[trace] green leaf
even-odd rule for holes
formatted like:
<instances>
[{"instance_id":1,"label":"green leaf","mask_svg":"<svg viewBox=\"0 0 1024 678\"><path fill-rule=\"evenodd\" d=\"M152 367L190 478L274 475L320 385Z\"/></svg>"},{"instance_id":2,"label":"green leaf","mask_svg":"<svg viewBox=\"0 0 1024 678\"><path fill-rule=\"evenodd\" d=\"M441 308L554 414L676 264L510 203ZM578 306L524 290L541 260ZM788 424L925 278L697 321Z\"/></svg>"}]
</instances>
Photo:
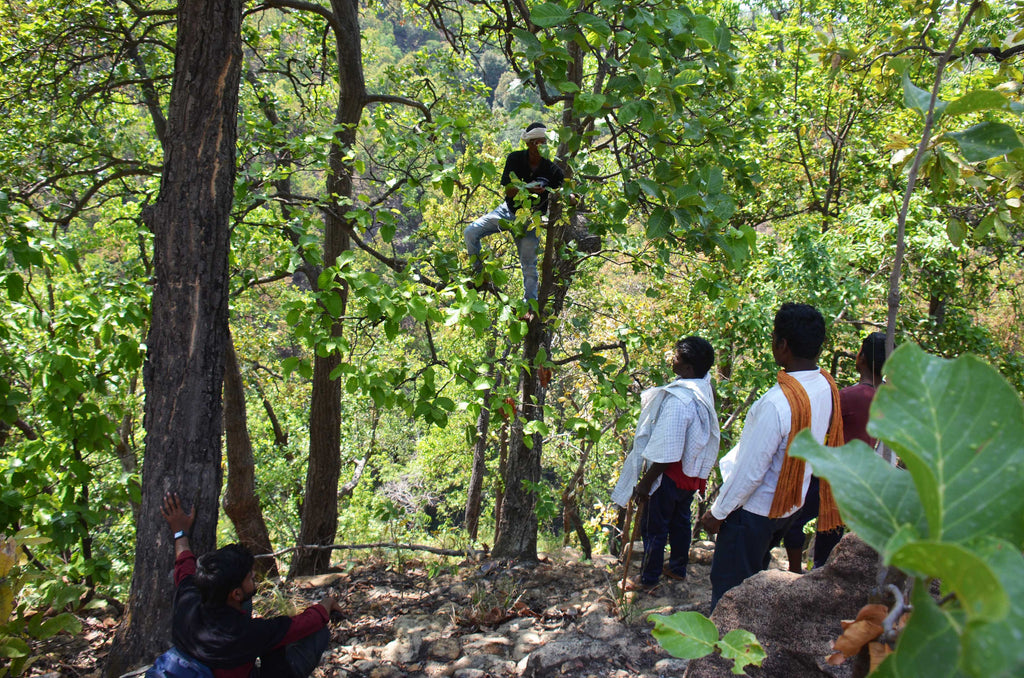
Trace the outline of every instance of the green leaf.
<instances>
[{"instance_id":1,"label":"green leaf","mask_svg":"<svg viewBox=\"0 0 1024 678\"><path fill-rule=\"evenodd\" d=\"M16 302L20 300L24 290L24 281L21 275L15 272L7 273L5 280L5 285L7 289L9 300Z\"/></svg>"},{"instance_id":2,"label":"green leaf","mask_svg":"<svg viewBox=\"0 0 1024 678\"><path fill-rule=\"evenodd\" d=\"M924 117L927 115L931 102L931 92L919 88L912 83L908 73L904 71L902 80L904 95L904 102L907 107L918 112ZM936 98L934 112L934 120L938 120L942 116L947 104L947 103Z\"/></svg>"},{"instance_id":3,"label":"green leaf","mask_svg":"<svg viewBox=\"0 0 1024 678\"><path fill-rule=\"evenodd\" d=\"M589 13L581 12L574 16L575 23L582 28L587 28L603 38L609 37L612 31L606 20Z\"/></svg>"},{"instance_id":4,"label":"green leaf","mask_svg":"<svg viewBox=\"0 0 1024 678\"><path fill-rule=\"evenodd\" d=\"M947 221L946 228L947 235L954 246L959 247L963 242L966 236L966 228L963 221L951 218Z\"/></svg>"},{"instance_id":5,"label":"green leaf","mask_svg":"<svg viewBox=\"0 0 1024 678\"><path fill-rule=\"evenodd\" d=\"M982 122L961 132L952 132L945 135L953 139L958 145L965 159L970 162L980 162L993 158L1008 154L1024 146L1013 128L1006 124L993 122Z\"/></svg>"},{"instance_id":6,"label":"green leaf","mask_svg":"<svg viewBox=\"0 0 1024 678\"><path fill-rule=\"evenodd\" d=\"M956 676L959 662L960 646L954 618L940 609L929 595L927 583L917 580L912 596L913 612L897 643L896 652L887 659L886 663L891 662L896 676L907 677L945 678Z\"/></svg>"},{"instance_id":7,"label":"green leaf","mask_svg":"<svg viewBox=\"0 0 1024 678\"><path fill-rule=\"evenodd\" d=\"M910 474L893 467L878 456L863 441L855 440L839 448L826 447L815 441L808 430L795 436L789 455L807 460L812 466L815 474L829 481L844 521L862 539L878 552L884 554L891 537L905 526L910 526L916 535L925 534L927 526L924 510L916 494Z\"/></svg>"},{"instance_id":8,"label":"green leaf","mask_svg":"<svg viewBox=\"0 0 1024 678\"><path fill-rule=\"evenodd\" d=\"M1019 635L1024 627L1024 557L1015 546L1003 540L991 539L978 547L976 552L998 576L1006 592L1010 607L1007 617L999 622L974 621L967 624L963 640L963 665L971 675L989 678L1014 678L1024 675L1024 646Z\"/></svg>"},{"instance_id":9,"label":"green leaf","mask_svg":"<svg viewBox=\"0 0 1024 678\"><path fill-rule=\"evenodd\" d=\"M749 665L760 666L766 657L766 653L754 634L744 629L734 629L727 634L717 645L723 657L734 661L732 672L738 675L744 674L744 668Z\"/></svg>"},{"instance_id":10,"label":"green leaf","mask_svg":"<svg viewBox=\"0 0 1024 678\"><path fill-rule=\"evenodd\" d=\"M597 93L582 92L576 95L573 107L589 115L596 115L600 113L607 99L605 95Z\"/></svg>"},{"instance_id":11,"label":"green leaf","mask_svg":"<svg viewBox=\"0 0 1024 678\"><path fill-rule=\"evenodd\" d=\"M19 638L8 637L6 638L0 638L0 657L12 659L17 658L26 657L30 654L30 649L26 642Z\"/></svg>"},{"instance_id":12,"label":"green leaf","mask_svg":"<svg viewBox=\"0 0 1024 678\"><path fill-rule=\"evenodd\" d=\"M955 100L949 104L945 112L947 116L961 115L984 110L1012 110L1012 102L1000 92L995 90L975 90Z\"/></svg>"},{"instance_id":13,"label":"green leaf","mask_svg":"<svg viewBox=\"0 0 1024 678\"><path fill-rule=\"evenodd\" d=\"M918 541L905 544L893 553L891 560L892 565L917 576L939 578L945 588L956 593L969 618L990 621L999 621L1007 616L1009 609L1009 600L997 575L980 556L976 554L974 545L970 546L927 541Z\"/></svg>"},{"instance_id":14,"label":"green leaf","mask_svg":"<svg viewBox=\"0 0 1024 678\"><path fill-rule=\"evenodd\" d=\"M930 540L967 542L980 534L1001 535L1019 546L1024 544L1024 495L1017 480L1024 476L1024 404L1015 390L994 368L970 353L952 361L930 356L911 342L898 349L885 365L888 382L879 389L872 405L868 433L889 443L905 462L927 514Z\"/></svg>"},{"instance_id":15,"label":"green leaf","mask_svg":"<svg viewBox=\"0 0 1024 678\"><path fill-rule=\"evenodd\" d=\"M558 4L548 2L535 7L530 14L530 21L541 28L548 28L559 25L566 22L571 15L568 9Z\"/></svg>"},{"instance_id":16,"label":"green leaf","mask_svg":"<svg viewBox=\"0 0 1024 678\"><path fill-rule=\"evenodd\" d=\"M662 207L657 207L652 212L647 224L646 234L649 239L659 239L668 235L672 230L675 224L675 219L670 211Z\"/></svg>"},{"instance_id":17,"label":"green leaf","mask_svg":"<svg viewBox=\"0 0 1024 678\"><path fill-rule=\"evenodd\" d=\"M652 634L665 650L677 658L692 659L703 657L714 651L719 635L717 628L708 618L697 612L678 612L670 616L654 614L648 616L648 620L655 624Z\"/></svg>"}]
</instances>

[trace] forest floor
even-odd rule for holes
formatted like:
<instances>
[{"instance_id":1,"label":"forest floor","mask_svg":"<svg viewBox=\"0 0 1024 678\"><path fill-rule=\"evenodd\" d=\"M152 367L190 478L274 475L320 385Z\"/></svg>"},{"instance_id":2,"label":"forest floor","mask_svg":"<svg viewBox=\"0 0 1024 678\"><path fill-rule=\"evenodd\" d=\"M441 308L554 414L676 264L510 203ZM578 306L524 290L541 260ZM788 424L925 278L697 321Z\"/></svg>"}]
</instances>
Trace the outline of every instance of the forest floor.
<instances>
[{"instance_id":1,"label":"forest floor","mask_svg":"<svg viewBox=\"0 0 1024 678\"><path fill-rule=\"evenodd\" d=\"M515 566L497 561L467 561L457 564L392 554L389 559L368 556L362 561L348 561L345 571L278 584L262 584L254 604L258 613L269 615L295 612L326 595L337 595L345 611L344 620L331 625L331 642L315 678L396 678L400 676L471 678L507 676L549 676L631 678L681 675L687 662L673 658L653 639L648 615L694 610L707 614L710 601L709 574L713 543L697 541L691 548L691 560L686 581L663 580L653 591L618 594L622 568L613 556L604 555L585 562L579 553L568 548L544 555L535 567ZM79 636L56 638L38 650L44 654L32 667L29 676L97 678L119 620L110 608L83 619L83 629Z\"/></svg>"}]
</instances>

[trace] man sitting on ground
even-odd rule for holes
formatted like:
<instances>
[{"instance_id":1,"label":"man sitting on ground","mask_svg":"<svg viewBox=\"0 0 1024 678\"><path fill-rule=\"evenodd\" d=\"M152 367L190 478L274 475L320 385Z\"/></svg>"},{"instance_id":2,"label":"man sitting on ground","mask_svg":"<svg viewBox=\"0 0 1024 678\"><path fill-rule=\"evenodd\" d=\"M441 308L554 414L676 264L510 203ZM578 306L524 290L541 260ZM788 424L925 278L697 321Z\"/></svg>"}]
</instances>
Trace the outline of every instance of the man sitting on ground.
<instances>
[{"instance_id":1,"label":"man sitting on ground","mask_svg":"<svg viewBox=\"0 0 1024 678\"><path fill-rule=\"evenodd\" d=\"M307 678L318 664L329 640L328 622L331 611L342 612L338 602L333 597L327 597L294 617L283 616L266 619L252 617L251 599L256 591L252 572L254 557L244 546L232 544L196 559L190 548L187 534L194 522L195 510L185 513L176 494L169 493L164 497L162 513L174 534L176 556L174 578L176 588L172 616L172 637L176 649L213 669L214 678ZM261 667L254 667L258 656L261 660Z\"/></svg>"}]
</instances>

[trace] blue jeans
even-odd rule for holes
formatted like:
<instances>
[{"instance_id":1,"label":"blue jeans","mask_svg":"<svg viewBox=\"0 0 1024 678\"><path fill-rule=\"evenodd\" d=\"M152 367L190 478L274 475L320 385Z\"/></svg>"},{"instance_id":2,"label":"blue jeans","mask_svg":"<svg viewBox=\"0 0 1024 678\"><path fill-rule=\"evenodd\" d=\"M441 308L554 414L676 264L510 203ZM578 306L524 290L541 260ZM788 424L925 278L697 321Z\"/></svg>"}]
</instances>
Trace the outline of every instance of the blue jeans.
<instances>
[{"instance_id":1,"label":"blue jeans","mask_svg":"<svg viewBox=\"0 0 1024 678\"><path fill-rule=\"evenodd\" d=\"M252 678L308 678L319 663L323 653L327 648L330 637L329 629L325 627L318 631L278 650L267 653L261 656L261 667L252 673Z\"/></svg>"},{"instance_id":2,"label":"blue jeans","mask_svg":"<svg viewBox=\"0 0 1024 678\"><path fill-rule=\"evenodd\" d=\"M720 527L715 547L711 571L712 596L711 603L712 612L724 593L743 582L747 578L767 568L770 563L772 544L778 542L789 528L796 515L774 519L752 513L741 508L730 513Z\"/></svg>"},{"instance_id":3,"label":"blue jeans","mask_svg":"<svg viewBox=\"0 0 1024 678\"><path fill-rule=\"evenodd\" d=\"M692 531L691 522L691 506L695 490L681 490L663 473L658 489L647 499L641 519L641 531L644 547L644 557L641 572L641 583L648 586L656 584L662 574L666 543L670 546L669 570L678 576L685 577Z\"/></svg>"},{"instance_id":4,"label":"blue jeans","mask_svg":"<svg viewBox=\"0 0 1024 678\"><path fill-rule=\"evenodd\" d=\"M472 222L464 231L465 244L475 270L479 271L482 266L480 259L481 239L504 230L509 231L509 225L515 218L506 203L502 202L496 209ZM515 239L523 276L524 296L526 300L536 300L538 295L537 251L539 244L539 237L534 229L530 229L521 236ZM501 222L505 222L504 229Z\"/></svg>"}]
</instances>

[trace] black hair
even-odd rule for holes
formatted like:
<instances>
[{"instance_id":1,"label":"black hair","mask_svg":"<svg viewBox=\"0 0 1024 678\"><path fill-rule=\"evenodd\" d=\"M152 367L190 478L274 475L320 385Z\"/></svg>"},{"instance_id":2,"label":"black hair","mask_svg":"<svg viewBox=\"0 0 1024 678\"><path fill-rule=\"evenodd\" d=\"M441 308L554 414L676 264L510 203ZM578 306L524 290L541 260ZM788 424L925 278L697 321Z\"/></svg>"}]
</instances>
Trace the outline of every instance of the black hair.
<instances>
[{"instance_id":1,"label":"black hair","mask_svg":"<svg viewBox=\"0 0 1024 678\"><path fill-rule=\"evenodd\" d=\"M714 350L709 341L697 336L689 336L676 343L675 351L678 358L692 367L697 377L703 378L707 373L714 362Z\"/></svg>"},{"instance_id":2,"label":"black hair","mask_svg":"<svg viewBox=\"0 0 1024 678\"><path fill-rule=\"evenodd\" d=\"M861 350L867 367L871 370L874 375L880 375L887 358L886 353L886 335L881 332L874 332L865 337L862 343Z\"/></svg>"},{"instance_id":3,"label":"black hair","mask_svg":"<svg viewBox=\"0 0 1024 678\"><path fill-rule=\"evenodd\" d=\"M775 316L774 325L775 340L785 339L789 348L795 357L813 360L818 357L825 339L826 331L824 319L820 312L811 305L787 302L782 305Z\"/></svg>"},{"instance_id":4,"label":"black hair","mask_svg":"<svg viewBox=\"0 0 1024 678\"><path fill-rule=\"evenodd\" d=\"M205 554L198 558L195 583L200 592L204 605L221 605L225 604L231 591L241 586L246 577L253 568L254 558L252 554L246 547L239 544L230 544L213 552Z\"/></svg>"},{"instance_id":5,"label":"black hair","mask_svg":"<svg viewBox=\"0 0 1024 678\"><path fill-rule=\"evenodd\" d=\"M546 129L546 126L542 123L538 122L534 122L529 124L525 131L528 132L532 130L537 128Z\"/></svg>"}]
</instances>

